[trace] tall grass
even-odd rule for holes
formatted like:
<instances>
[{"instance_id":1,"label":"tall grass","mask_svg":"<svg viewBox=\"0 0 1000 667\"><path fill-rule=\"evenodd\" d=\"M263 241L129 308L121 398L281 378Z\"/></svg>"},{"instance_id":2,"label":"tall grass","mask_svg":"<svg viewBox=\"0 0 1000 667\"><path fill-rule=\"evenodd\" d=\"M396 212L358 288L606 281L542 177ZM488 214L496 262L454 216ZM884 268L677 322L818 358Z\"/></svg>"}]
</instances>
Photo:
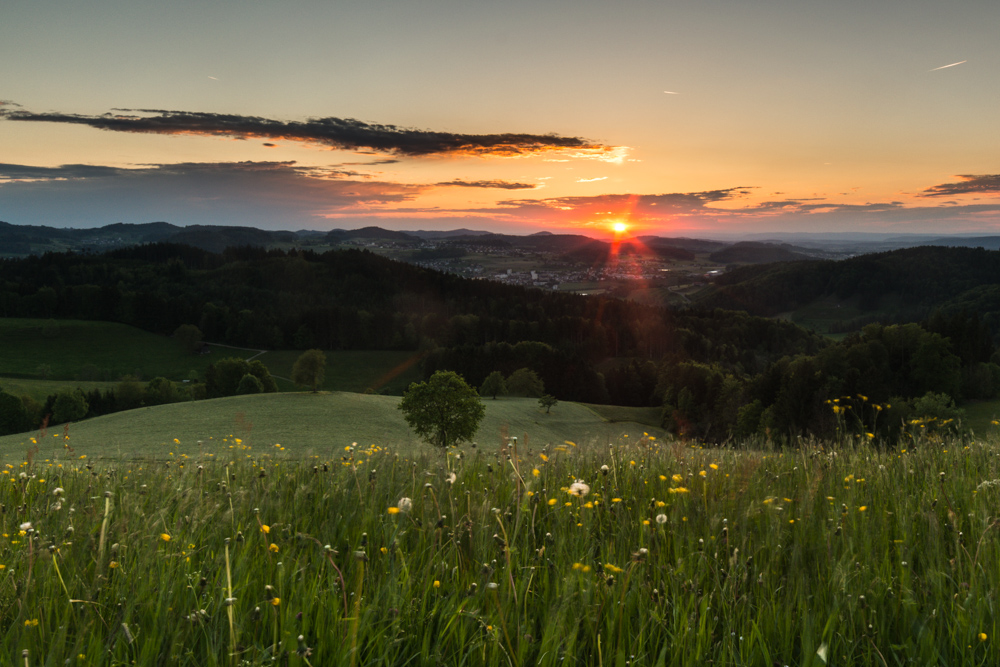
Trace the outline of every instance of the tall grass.
<instances>
[{"instance_id":1,"label":"tall grass","mask_svg":"<svg viewBox=\"0 0 1000 667\"><path fill-rule=\"evenodd\" d=\"M8 465L0 477L0 632L8 661L27 651L29 664L328 665L798 665L997 664L1000 631L995 605L1000 579L1000 481L996 442L924 439L896 452L848 441L835 449L809 441L790 451L703 449L646 438L518 451L470 449L409 459L379 448L347 448L331 459L296 459L294 447L261 453L230 441L191 459L96 462L75 458Z\"/></svg>"}]
</instances>

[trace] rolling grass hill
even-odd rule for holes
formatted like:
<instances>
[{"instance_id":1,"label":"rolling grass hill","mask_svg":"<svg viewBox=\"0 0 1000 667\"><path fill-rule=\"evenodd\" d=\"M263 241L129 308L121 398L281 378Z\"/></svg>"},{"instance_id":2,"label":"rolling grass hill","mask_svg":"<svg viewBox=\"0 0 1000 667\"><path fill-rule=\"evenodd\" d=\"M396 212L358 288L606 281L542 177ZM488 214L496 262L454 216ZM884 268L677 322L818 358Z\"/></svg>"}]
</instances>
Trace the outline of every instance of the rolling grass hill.
<instances>
[{"instance_id":1,"label":"rolling grass hill","mask_svg":"<svg viewBox=\"0 0 1000 667\"><path fill-rule=\"evenodd\" d=\"M29 395L40 402L62 387L111 388L122 375L133 374L147 380L160 376L176 381L187 379L193 370L203 380L209 364L227 357L259 358L276 377L280 391L301 391L290 380L292 366L302 351L291 350L261 351L210 344L211 354L194 355L185 351L177 341L123 324L97 321L0 318L0 388L16 395ZM421 379L415 353L406 351L327 351L326 380L321 388L332 391L364 392L369 389L382 393L400 395L410 383ZM43 377L41 367L46 367L48 378Z\"/></svg>"},{"instance_id":2,"label":"rolling grass hill","mask_svg":"<svg viewBox=\"0 0 1000 667\"><path fill-rule=\"evenodd\" d=\"M0 437L0 462L15 463L23 460L34 436L39 442L38 459L151 457L164 458L198 455L200 439L204 452L237 456L233 437L253 449L237 454L275 452L279 443L286 448L286 454L297 458L316 455L328 458L355 442L362 446L389 446L400 452L432 451L412 434L398 409L398 397L338 392L328 393L289 393L243 396L142 408L87 420L69 425L71 453L63 447L63 427L55 427L42 439L35 433ZM662 438L663 432L648 425L625 421L609 421L586 405L560 402L549 415L539 408L536 399L506 398L484 401L487 411L476 440L482 448L492 452L499 446L501 430L506 425L510 434L534 448L571 440L582 445L614 441L626 434L634 440L646 432Z\"/></svg>"},{"instance_id":3,"label":"rolling grass hill","mask_svg":"<svg viewBox=\"0 0 1000 667\"><path fill-rule=\"evenodd\" d=\"M48 366L49 379L68 380L113 380L125 374L138 374L145 379L161 376L174 380L186 379L192 369L202 377L208 365L220 357L216 354L196 355L187 352L177 341L122 324L96 321L0 318L0 376L44 379L38 367ZM236 354L243 354L244 350L231 350Z\"/></svg>"}]
</instances>

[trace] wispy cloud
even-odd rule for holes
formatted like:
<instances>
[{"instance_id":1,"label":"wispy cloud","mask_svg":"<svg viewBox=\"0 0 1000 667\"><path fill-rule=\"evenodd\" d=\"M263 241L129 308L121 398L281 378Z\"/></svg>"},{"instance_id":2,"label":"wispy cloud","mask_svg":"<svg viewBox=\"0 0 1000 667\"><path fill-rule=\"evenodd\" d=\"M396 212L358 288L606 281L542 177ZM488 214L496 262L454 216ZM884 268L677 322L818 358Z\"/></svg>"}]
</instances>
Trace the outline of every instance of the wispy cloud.
<instances>
[{"instance_id":1,"label":"wispy cloud","mask_svg":"<svg viewBox=\"0 0 1000 667\"><path fill-rule=\"evenodd\" d=\"M440 186L452 186L474 188L485 188L511 190L537 189L538 185L498 180L487 180L467 181L456 179L448 182L440 182L435 185Z\"/></svg>"},{"instance_id":2,"label":"wispy cloud","mask_svg":"<svg viewBox=\"0 0 1000 667\"><path fill-rule=\"evenodd\" d=\"M951 196L969 194L1000 194L1000 173L991 175L956 175L962 181L936 185L921 191L920 196L926 197Z\"/></svg>"},{"instance_id":3,"label":"wispy cloud","mask_svg":"<svg viewBox=\"0 0 1000 667\"><path fill-rule=\"evenodd\" d=\"M23 110L0 110L0 118L12 121L45 122L80 125L111 131L158 134L215 136L242 139L258 139L296 141L338 149L384 153L410 157L442 155L496 157L515 157L556 152L566 153L569 157L615 159L621 155L621 148L608 146L578 137L565 137L553 134L502 133L498 134L464 134L423 130L335 117L315 118L304 121L286 121L250 116L197 112L146 109L136 110L124 109L96 116L61 113L35 113Z\"/></svg>"},{"instance_id":4,"label":"wispy cloud","mask_svg":"<svg viewBox=\"0 0 1000 667\"><path fill-rule=\"evenodd\" d=\"M965 60L957 62L927 70L930 72L936 71L957 66L969 62Z\"/></svg>"},{"instance_id":5,"label":"wispy cloud","mask_svg":"<svg viewBox=\"0 0 1000 667\"><path fill-rule=\"evenodd\" d=\"M579 183L588 183L602 181L607 179L609 177L603 176L605 177L585 178L577 179L576 182Z\"/></svg>"}]
</instances>

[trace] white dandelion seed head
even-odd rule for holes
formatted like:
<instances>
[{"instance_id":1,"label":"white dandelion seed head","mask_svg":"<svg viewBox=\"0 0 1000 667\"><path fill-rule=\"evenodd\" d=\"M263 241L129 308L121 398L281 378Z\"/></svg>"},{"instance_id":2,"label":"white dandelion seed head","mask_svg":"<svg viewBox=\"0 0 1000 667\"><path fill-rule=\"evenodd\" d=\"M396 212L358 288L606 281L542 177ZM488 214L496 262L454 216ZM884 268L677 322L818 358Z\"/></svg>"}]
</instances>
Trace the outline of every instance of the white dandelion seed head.
<instances>
[{"instance_id":1,"label":"white dandelion seed head","mask_svg":"<svg viewBox=\"0 0 1000 667\"><path fill-rule=\"evenodd\" d=\"M405 513L409 512L412 508L412 500L407 497L403 497L398 501L397 506L400 511Z\"/></svg>"},{"instance_id":2,"label":"white dandelion seed head","mask_svg":"<svg viewBox=\"0 0 1000 667\"><path fill-rule=\"evenodd\" d=\"M655 519L657 523L662 525L666 523L667 521L667 517L666 515L661 513L657 515Z\"/></svg>"}]
</instances>

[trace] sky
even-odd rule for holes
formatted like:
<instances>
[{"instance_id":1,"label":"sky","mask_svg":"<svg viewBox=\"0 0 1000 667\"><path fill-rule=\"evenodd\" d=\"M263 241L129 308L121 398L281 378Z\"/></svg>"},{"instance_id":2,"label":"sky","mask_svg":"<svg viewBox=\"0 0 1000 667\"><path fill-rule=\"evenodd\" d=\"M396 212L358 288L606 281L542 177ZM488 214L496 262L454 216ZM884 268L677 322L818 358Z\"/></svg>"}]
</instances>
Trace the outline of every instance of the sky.
<instances>
[{"instance_id":1,"label":"sky","mask_svg":"<svg viewBox=\"0 0 1000 667\"><path fill-rule=\"evenodd\" d=\"M441 0L136 1L4 0L0 32L0 221L77 228L119 223L225 224L274 229L349 229L372 225L401 230L468 228L522 234L538 231L603 235L616 223L639 235L721 237L770 232L1000 233L1000 2L989 0L551 0L484 2Z\"/></svg>"}]
</instances>

